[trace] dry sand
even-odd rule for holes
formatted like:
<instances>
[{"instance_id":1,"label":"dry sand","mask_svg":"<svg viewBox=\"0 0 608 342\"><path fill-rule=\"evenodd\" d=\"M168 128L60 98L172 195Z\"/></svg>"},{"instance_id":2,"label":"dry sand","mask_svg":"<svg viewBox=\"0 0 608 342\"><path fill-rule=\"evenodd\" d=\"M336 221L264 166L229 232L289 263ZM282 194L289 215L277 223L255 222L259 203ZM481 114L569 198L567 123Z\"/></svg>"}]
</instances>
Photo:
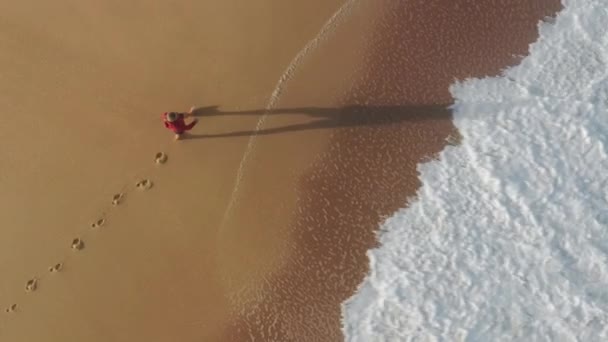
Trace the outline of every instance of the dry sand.
<instances>
[{"instance_id":1,"label":"dry sand","mask_svg":"<svg viewBox=\"0 0 608 342\"><path fill-rule=\"evenodd\" d=\"M374 244L374 229L382 218L404 204L417 187L415 163L440 150L452 128L444 105L450 102L447 86L456 78L494 74L516 61L536 35L536 21L560 8L557 1L476 2L473 10L463 1L358 1L336 21L339 25L314 43L286 80L276 101L270 99L284 70L343 3L339 1L300 1L270 0L255 4L241 1L177 1L38 1L0 3L0 103L5 114L0 117L0 207L3 211L0 232L0 303L7 308L17 303L16 311L0 315L0 339L10 341L317 341L341 340L339 303L351 295L367 269L366 250ZM187 110L191 104L221 107L200 109L201 121L189 139L175 144L159 122L164 110ZM254 140L249 139L270 101L271 109ZM153 155L161 150L170 156L165 165L155 165ZM136 189L135 182L149 178L154 185L148 190ZM38 278L36 291L25 293L26 280ZM83 250L70 249L73 237L84 240ZM115 193L125 193L118 207L110 204ZM48 272L49 266L63 262L60 272ZM91 222L104 218L103 226L91 230ZM239 173L238 191L232 192Z\"/></svg>"},{"instance_id":2,"label":"dry sand","mask_svg":"<svg viewBox=\"0 0 608 342\"><path fill-rule=\"evenodd\" d=\"M0 316L0 340L13 341L186 341L215 340L227 321L228 308L218 274L216 232L234 182L235 173L248 137L214 140L202 139L175 143L160 122L160 114L167 110L186 110L193 104L218 105L224 108L263 108L283 70L297 52L339 6L338 1L323 1L324 5L266 0L262 5L240 1L57 1L7 2L0 4L0 68L3 112L9 114L0 116L0 177L2 220L0 235L0 302L4 307L17 303L17 311ZM254 127L255 117L233 118L203 118L196 133L226 132ZM154 187L146 192L135 191L134 184L141 177L153 179ZM129 186L122 205L111 207L112 195ZM155 165L154 156L157 151L167 152L170 160L160 168ZM39 277L38 290L25 294L24 287L27 279ZM74 237L82 237L86 247L77 253L69 247ZM98 230L90 230L90 223L106 213L106 224ZM52 275L46 268L64 260L63 271Z\"/></svg>"}]
</instances>

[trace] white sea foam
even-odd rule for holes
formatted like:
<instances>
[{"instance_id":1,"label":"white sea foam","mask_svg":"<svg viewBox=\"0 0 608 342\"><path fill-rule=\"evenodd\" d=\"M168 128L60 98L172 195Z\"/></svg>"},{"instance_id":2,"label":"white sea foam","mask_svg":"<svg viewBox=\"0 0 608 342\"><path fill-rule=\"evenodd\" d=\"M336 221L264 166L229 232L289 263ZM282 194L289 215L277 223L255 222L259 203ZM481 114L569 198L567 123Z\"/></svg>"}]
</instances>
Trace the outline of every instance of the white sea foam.
<instances>
[{"instance_id":1,"label":"white sea foam","mask_svg":"<svg viewBox=\"0 0 608 342\"><path fill-rule=\"evenodd\" d=\"M608 341L608 0L569 0L554 22L541 24L539 40L531 46L530 55L518 66L507 70L503 77L469 80L453 85L455 123L464 138L461 146L445 148L438 160L418 166L423 183L416 200L384 223L380 247L369 252L371 270L357 293L343 305L343 330L349 341Z\"/></svg>"}]
</instances>

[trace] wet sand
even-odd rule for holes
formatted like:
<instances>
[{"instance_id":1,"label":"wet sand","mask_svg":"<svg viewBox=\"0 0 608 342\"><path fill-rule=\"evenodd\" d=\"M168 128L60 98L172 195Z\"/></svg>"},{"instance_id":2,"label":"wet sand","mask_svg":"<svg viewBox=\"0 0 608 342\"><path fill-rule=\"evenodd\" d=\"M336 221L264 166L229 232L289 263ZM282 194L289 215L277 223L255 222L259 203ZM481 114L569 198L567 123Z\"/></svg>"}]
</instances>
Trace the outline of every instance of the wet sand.
<instances>
[{"instance_id":1,"label":"wet sand","mask_svg":"<svg viewBox=\"0 0 608 342\"><path fill-rule=\"evenodd\" d=\"M415 165L434 156L445 147L448 136L455 133L448 108L452 100L447 87L456 79L497 75L505 68L518 62L527 52L528 45L537 38L537 22L561 9L558 1L477 2L472 6L466 1L386 1L360 1L352 10L347 20L308 58L287 88L276 111L269 111L267 122L258 138L254 160L243 183L248 192L242 194L243 203L258 202L258 213L288 206L295 213L281 232L284 237L274 248L286 251L281 271L262 280L259 284L243 283L240 292L258 292L259 297L246 296L249 301L237 296L231 299L245 308L225 339L232 341L339 341L343 339L340 329L340 304L351 296L367 271L368 262L365 252L374 246L376 230L382 220L404 205L420 186ZM276 226L276 222L259 215L238 213L244 217L241 227L245 229ZM277 159L277 146L281 146L280 170L270 170L265 167ZM295 201L285 204L288 193L294 193ZM301 163L302 155L315 162L308 165ZM267 187L270 179L277 189ZM293 169L306 172L292 174ZM311 102L320 106L305 106Z\"/></svg>"},{"instance_id":2,"label":"wet sand","mask_svg":"<svg viewBox=\"0 0 608 342\"><path fill-rule=\"evenodd\" d=\"M341 22L300 61L271 107L268 102L286 67L339 7L340 1L269 1L254 5L235 1L207 2L181 1L177 3L63 0L54 2L30 1L0 4L0 65L3 109L0 134L2 228L0 234L0 301L5 308L17 303L17 309L0 317L0 338L13 341L250 341L340 341L340 303L351 295L367 270L366 250L375 244L374 233L381 219L403 205L418 187L415 164L441 150L452 128L445 107L450 101L447 86L456 78L494 74L517 60L536 36L536 21L558 10L556 1L475 4L475 12L460 1L357 1ZM187 110L192 103L210 107L198 111L201 121L189 139L175 144L159 123L159 114L166 110ZM233 192L236 176L259 119L268 113L245 164L237 192ZM164 151L170 157L165 165L154 165L154 153ZM140 179L151 179L153 187L143 192L134 185ZM36 291L25 293L24 284L29 279L38 278ZM69 245L76 236L84 240L83 250L72 250ZM125 193L119 206L110 205L113 194ZM62 261L62 271L50 273L47 268ZM91 230L90 224L103 216L103 226Z\"/></svg>"}]
</instances>

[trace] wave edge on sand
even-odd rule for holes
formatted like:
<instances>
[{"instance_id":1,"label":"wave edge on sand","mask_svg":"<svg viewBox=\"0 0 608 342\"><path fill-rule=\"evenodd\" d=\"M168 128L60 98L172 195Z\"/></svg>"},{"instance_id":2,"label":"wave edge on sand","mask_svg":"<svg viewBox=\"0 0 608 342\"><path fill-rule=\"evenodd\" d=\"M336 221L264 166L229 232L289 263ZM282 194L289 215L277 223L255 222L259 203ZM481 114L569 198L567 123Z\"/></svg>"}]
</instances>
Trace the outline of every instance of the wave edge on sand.
<instances>
[{"instance_id":1,"label":"wave edge on sand","mask_svg":"<svg viewBox=\"0 0 608 342\"><path fill-rule=\"evenodd\" d=\"M521 64L507 70L500 77L468 80L456 84L450 89L455 98L454 121L463 136L462 145L445 149L438 160L419 165L422 186L408 208L399 211L382 225L381 246L368 252L371 271L352 298L343 304L343 329L348 341L470 340L477 341L530 340L602 341L608 339L608 267L604 261L608 259L608 236L606 232L608 199L603 191L608 183L604 170L608 169L605 136L608 128L605 118L608 111L608 50L606 44L608 13L600 1L574 1L569 1L555 20L540 24L540 37Z\"/></svg>"}]
</instances>

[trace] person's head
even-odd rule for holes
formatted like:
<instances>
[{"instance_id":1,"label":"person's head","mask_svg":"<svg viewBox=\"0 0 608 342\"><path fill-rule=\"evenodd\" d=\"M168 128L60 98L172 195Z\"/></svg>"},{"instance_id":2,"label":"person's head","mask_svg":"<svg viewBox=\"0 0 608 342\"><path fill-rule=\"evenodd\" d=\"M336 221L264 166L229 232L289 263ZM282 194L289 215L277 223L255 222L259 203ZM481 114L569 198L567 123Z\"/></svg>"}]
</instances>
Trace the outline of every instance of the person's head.
<instances>
[{"instance_id":1,"label":"person's head","mask_svg":"<svg viewBox=\"0 0 608 342\"><path fill-rule=\"evenodd\" d=\"M167 121L172 122L176 121L178 117L177 113L173 112L170 112L166 114L166 117Z\"/></svg>"}]
</instances>

